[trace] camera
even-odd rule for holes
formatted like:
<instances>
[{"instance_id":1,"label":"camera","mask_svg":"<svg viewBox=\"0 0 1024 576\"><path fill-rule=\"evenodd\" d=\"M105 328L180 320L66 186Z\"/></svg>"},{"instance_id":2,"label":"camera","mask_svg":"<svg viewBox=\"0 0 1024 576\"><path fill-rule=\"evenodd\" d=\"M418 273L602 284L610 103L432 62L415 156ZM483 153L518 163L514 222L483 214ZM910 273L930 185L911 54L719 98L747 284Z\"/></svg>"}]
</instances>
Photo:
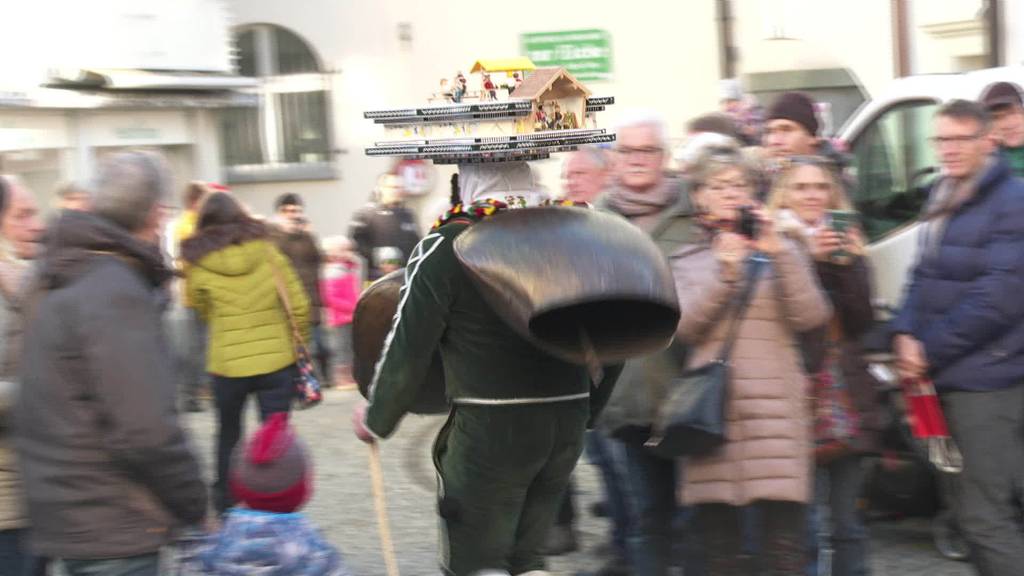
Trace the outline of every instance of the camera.
<instances>
[{"instance_id":1,"label":"camera","mask_svg":"<svg viewBox=\"0 0 1024 576\"><path fill-rule=\"evenodd\" d=\"M753 211L752 206L743 206L738 209L738 216L736 224L736 233L747 237L752 240L757 238L759 231L759 222L757 216Z\"/></svg>"}]
</instances>

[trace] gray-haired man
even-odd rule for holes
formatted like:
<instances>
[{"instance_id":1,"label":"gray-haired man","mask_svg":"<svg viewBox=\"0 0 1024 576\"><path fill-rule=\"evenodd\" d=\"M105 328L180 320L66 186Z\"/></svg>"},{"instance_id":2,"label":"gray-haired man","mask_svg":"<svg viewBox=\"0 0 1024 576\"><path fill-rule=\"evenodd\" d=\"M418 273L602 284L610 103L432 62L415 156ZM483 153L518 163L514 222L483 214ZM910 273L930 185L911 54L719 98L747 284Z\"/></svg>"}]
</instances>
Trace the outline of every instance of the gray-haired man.
<instances>
[{"instance_id":1,"label":"gray-haired man","mask_svg":"<svg viewBox=\"0 0 1024 576\"><path fill-rule=\"evenodd\" d=\"M113 155L98 169L91 212L64 211L54 225L30 295L21 374L23 384L16 415L16 437L32 530L30 545L35 554L60 560L69 576L95 574L158 575L158 550L172 538L175 526L201 522L206 511L206 494L197 463L175 414L175 375L161 326L161 303L165 301L164 284L170 277L158 246L163 201L169 193L170 178L163 159L147 153L132 152Z\"/></svg>"},{"instance_id":2,"label":"gray-haired man","mask_svg":"<svg viewBox=\"0 0 1024 576\"><path fill-rule=\"evenodd\" d=\"M652 398L647 394L636 394L636 390L664 389L670 379L684 370L673 350L629 362L621 378L628 384L613 395L595 433L588 438L588 450L600 465L606 482L609 510L616 525L613 541L617 553L599 574L606 576L625 574L668 574L672 560L672 523L676 508L677 461L656 457L643 446L649 434ZM617 138L613 153L611 183L596 206L619 215L648 234L667 256L689 241L694 214L683 182L667 174L668 145L664 120L655 113L638 110L627 114L616 127Z\"/></svg>"}]
</instances>

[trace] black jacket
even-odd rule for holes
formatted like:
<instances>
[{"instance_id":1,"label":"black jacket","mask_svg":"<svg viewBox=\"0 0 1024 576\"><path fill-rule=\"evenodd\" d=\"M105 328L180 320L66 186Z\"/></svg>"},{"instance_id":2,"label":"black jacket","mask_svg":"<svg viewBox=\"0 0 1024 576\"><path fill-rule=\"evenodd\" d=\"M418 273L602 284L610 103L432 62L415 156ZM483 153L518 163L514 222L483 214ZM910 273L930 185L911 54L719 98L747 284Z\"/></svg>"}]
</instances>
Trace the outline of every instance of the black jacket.
<instances>
[{"instance_id":1,"label":"black jacket","mask_svg":"<svg viewBox=\"0 0 1024 576\"><path fill-rule=\"evenodd\" d=\"M16 446L20 457L32 531L31 549L42 556L80 559L122 557L155 552L171 538L174 525L199 522L205 515L206 495L198 464L176 415L174 374L161 321L161 303L166 292L162 287L170 276L157 247L143 244L109 222L87 213L66 211L56 223L27 302L27 323L21 374L23 385L16 412Z\"/></svg>"},{"instance_id":2,"label":"black jacket","mask_svg":"<svg viewBox=\"0 0 1024 576\"><path fill-rule=\"evenodd\" d=\"M349 236L355 244L359 254L367 264L370 280L377 280L382 274L373 258L374 248L393 247L401 250L403 259L402 266L404 266L410 255L420 240L415 214L403 205L386 206L378 204L371 204L359 210L354 216L350 225Z\"/></svg>"},{"instance_id":3,"label":"black jacket","mask_svg":"<svg viewBox=\"0 0 1024 576\"><path fill-rule=\"evenodd\" d=\"M320 292L320 270L324 259L315 236L309 232L301 231L291 233L275 228L272 232L272 238L277 246L288 258L303 284L310 302L311 311L310 320L313 325L320 325L320 318L321 299Z\"/></svg>"}]
</instances>

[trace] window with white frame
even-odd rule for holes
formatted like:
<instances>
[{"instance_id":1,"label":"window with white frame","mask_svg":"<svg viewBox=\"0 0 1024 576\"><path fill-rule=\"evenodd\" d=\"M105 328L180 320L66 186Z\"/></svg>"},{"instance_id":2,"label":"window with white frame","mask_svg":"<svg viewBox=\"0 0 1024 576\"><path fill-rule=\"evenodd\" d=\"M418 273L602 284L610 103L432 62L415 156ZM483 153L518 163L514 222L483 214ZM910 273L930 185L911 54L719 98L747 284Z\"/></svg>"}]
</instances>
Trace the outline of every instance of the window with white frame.
<instances>
[{"instance_id":1,"label":"window with white frame","mask_svg":"<svg viewBox=\"0 0 1024 576\"><path fill-rule=\"evenodd\" d=\"M317 57L305 41L291 31L273 25L260 24L240 27L235 34L236 59L239 75L258 78L259 108L232 108L224 110L221 117L224 156L228 180L232 182L309 179L325 179L337 177L330 136L330 75L323 71Z\"/></svg>"}]
</instances>

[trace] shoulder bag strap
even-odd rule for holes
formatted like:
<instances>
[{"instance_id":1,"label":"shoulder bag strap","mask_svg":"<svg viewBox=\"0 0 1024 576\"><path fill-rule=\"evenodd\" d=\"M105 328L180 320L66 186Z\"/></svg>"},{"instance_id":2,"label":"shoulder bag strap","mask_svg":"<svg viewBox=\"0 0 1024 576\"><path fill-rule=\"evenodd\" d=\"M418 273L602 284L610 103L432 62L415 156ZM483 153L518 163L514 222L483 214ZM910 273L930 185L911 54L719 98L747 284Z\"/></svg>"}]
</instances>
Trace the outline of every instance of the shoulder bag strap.
<instances>
[{"instance_id":1,"label":"shoulder bag strap","mask_svg":"<svg viewBox=\"0 0 1024 576\"><path fill-rule=\"evenodd\" d=\"M285 282L280 270L275 262L272 246L267 245L268 261L273 276L278 297L284 309L291 332L294 345L304 354L308 355L304 341L293 314L292 309Z\"/></svg>"},{"instance_id":2,"label":"shoulder bag strap","mask_svg":"<svg viewBox=\"0 0 1024 576\"><path fill-rule=\"evenodd\" d=\"M717 358L718 361L724 363L728 361L738 335L739 326L751 300L760 275L768 261L766 257L759 253L756 253L749 258L747 265L746 283L742 290L734 299L729 307L733 312L726 337Z\"/></svg>"}]
</instances>

